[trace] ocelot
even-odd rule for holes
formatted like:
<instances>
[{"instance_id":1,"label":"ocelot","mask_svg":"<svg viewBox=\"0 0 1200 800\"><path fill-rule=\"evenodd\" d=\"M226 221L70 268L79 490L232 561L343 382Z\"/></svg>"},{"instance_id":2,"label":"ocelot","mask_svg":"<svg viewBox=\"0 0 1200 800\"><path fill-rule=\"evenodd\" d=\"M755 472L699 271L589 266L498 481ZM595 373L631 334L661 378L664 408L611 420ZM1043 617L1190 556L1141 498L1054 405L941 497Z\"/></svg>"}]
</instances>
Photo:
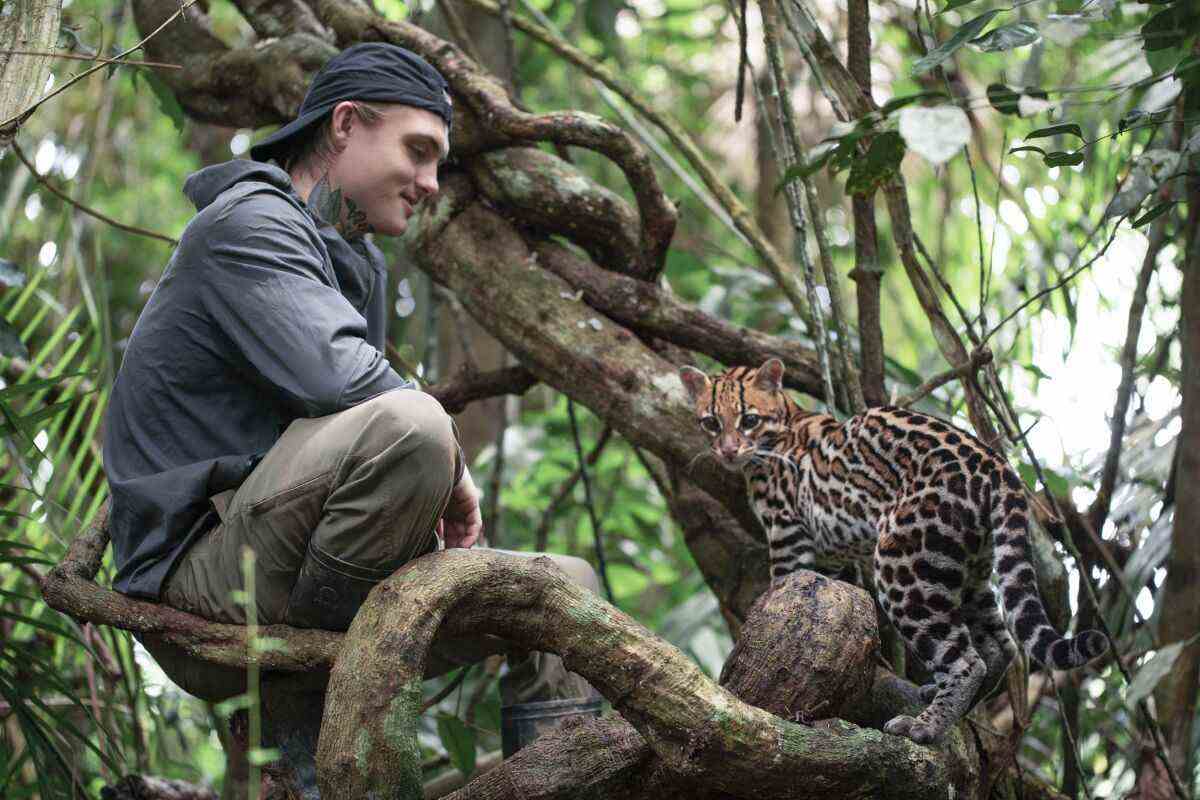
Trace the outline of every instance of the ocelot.
<instances>
[{"instance_id":1,"label":"ocelot","mask_svg":"<svg viewBox=\"0 0 1200 800\"><path fill-rule=\"evenodd\" d=\"M773 358L757 369L738 367L711 377L691 367L682 367L680 376L695 406L701 428L711 437L711 453L721 465L744 472L753 507L767 534L772 580L802 568L830 573L855 563L873 575L878 600L903 639L933 675L933 683L921 688L927 706L917 717L897 716L885 724L885 731L923 744L935 742L1002 678L1017 650L1001 616L989 581L995 570L1004 607L1019 641L1037 662L1060 669L1079 667L1105 652L1108 643L1101 633L1088 630L1072 638L1060 636L1047 619L1030 561L1029 510L1020 479L1002 457L968 433L938 419L901 408L877 406L841 423L831 415L803 411L782 389L783 364Z\"/></svg>"}]
</instances>

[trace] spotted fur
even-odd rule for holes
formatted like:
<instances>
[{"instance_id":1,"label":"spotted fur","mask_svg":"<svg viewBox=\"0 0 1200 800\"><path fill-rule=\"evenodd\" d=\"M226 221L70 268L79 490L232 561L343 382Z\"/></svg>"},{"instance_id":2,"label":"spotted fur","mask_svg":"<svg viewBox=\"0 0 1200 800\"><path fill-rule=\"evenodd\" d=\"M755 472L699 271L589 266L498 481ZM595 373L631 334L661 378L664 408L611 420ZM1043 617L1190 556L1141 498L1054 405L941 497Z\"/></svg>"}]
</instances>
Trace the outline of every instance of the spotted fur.
<instances>
[{"instance_id":1,"label":"spotted fur","mask_svg":"<svg viewBox=\"0 0 1200 800\"><path fill-rule=\"evenodd\" d=\"M802 568L831 573L855 564L873 576L879 602L904 640L935 678L921 693L930 704L916 717L897 716L884 729L923 744L937 740L1003 677L1017 649L1001 617L989 579L995 571L1002 601L1018 640L1036 661L1061 670L1081 666L1106 651L1106 639L1095 630L1064 638L1050 624L1039 596L1030 559L1029 510L1020 479L1002 457L971 435L937 418L899 408L879 406L842 422L829 415L805 412L782 389L783 364L774 358L758 369L736 368L710 378L689 366L680 371L702 427L712 439L712 455L725 467L743 471L755 511L767 534L772 580Z\"/></svg>"}]
</instances>

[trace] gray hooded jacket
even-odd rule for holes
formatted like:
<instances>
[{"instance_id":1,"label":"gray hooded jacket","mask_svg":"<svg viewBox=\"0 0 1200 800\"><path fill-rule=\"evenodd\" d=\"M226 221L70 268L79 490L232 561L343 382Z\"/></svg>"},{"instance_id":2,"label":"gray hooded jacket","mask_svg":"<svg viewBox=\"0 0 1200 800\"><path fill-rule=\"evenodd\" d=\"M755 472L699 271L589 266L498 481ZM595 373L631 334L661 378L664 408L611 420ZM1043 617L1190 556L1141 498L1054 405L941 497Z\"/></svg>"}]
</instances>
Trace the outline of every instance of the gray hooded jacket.
<instances>
[{"instance_id":1,"label":"gray hooded jacket","mask_svg":"<svg viewBox=\"0 0 1200 800\"><path fill-rule=\"evenodd\" d=\"M387 310L385 261L377 246L359 239L353 245L313 214L293 189L288 174L273 165L239 159L203 169L189 177L183 189L199 212L188 226L132 333L107 409L103 456L112 496L110 527L117 573L113 588L130 595L156 599L170 570L188 546L219 522L209 497L240 484L293 419L337 413L391 389L413 386L392 370L383 355Z\"/></svg>"}]
</instances>

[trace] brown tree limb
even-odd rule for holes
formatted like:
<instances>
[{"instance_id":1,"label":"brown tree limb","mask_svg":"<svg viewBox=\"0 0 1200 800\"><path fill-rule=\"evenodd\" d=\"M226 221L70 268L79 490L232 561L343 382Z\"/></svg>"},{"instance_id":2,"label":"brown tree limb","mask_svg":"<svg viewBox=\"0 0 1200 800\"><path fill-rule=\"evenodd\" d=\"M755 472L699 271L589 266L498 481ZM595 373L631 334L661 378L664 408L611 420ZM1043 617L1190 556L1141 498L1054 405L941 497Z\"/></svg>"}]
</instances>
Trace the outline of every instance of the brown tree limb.
<instances>
[{"instance_id":1,"label":"brown tree limb","mask_svg":"<svg viewBox=\"0 0 1200 800\"><path fill-rule=\"evenodd\" d=\"M420 680L430 642L444 624L459 630L489 630L522 645L559 653L568 667L586 677L637 730L671 771L736 795L751 790L756 798L807 796L816 787L826 796L946 797L949 785L964 786L970 756L952 746L948 751L930 751L906 740L838 721L815 729L787 722L749 705L712 683L689 659L590 592L571 583L545 559L526 559L495 552L450 550L412 561L375 589L355 618L331 676L325 721L317 756L322 797L415 796L420 786L420 764L415 745L415 714L420 704Z\"/></svg>"},{"instance_id":2,"label":"brown tree limb","mask_svg":"<svg viewBox=\"0 0 1200 800\"><path fill-rule=\"evenodd\" d=\"M881 318L880 286L883 274L878 255L878 240L875 219L875 199L873 194L855 194L851 197L854 226L855 248L855 265L850 274L856 285L863 397L868 406L879 406L886 402L884 382L884 351ZM863 94L871 99L869 5L868 0L849 0L847 28L847 67Z\"/></svg>"},{"instance_id":3,"label":"brown tree limb","mask_svg":"<svg viewBox=\"0 0 1200 800\"><path fill-rule=\"evenodd\" d=\"M460 413L468 404L480 400L505 395L522 395L539 382L528 370L520 366L513 366L486 372L471 372L463 371L453 378L424 387L424 391L436 398L450 415Z\"/></svg>"},{"instance_id":4,"label":"brown tree limb","mask_svg":"<svg viewBox=\"0 0 1200 800\"><path fill-rule=\"evenodd\" d=\"M661 287L598 270L570 250L552 242L538 242L534 244L539 265L565 280L573 290L582 291L582 299L588 306L645 337L665 340L688 350L702 352L727 365L760 365L771 357L779 357L785 364L785 385L816 397L821 397L821 376L816 357L812 350L795 342L721 320L679 300Z\"/></svg>"},{"instance_id":5,"label":"brown tree limb","mask_svg":"<svg viewBox=\"0 0 1200 800\"><path fill-rule=\"evenodd\" d=\"M329 42L333 40L333 34L320 23L312 9L302 0L235 0L235 4L243 16L261 39L283 37L293 33L308 34Z\"/></svg>"},{"instance_id":6,"label":"brown tree limb","mask_svg":"<svg viewBox=\"0 0 1200 800\"><path fill-rule=\"evenodd\" d=\"M968 363L944 372L926 381L911 393L897 399L893 404L902 407L908 407L918 402L941 386L953 380L958 379L970 378L983 367L993 361L993 355L988 348L974 350L971 355Z\"/></svg>"},{"instance_id":7,"label":"brown tree limb","mask_svg":"<svg viewBox=\"0 0 1200 800\"><path fill-rule=\"evenodd\" d=\"M1120 358L1122 374L1110 422L1111 433L1096 497L1087 512L1092 531L1102 530L1109 513L1112 497L1116 484L1128 413L1136 378L1137 350L1147 299L1149 283L1155 269L1158 256L1167 240L1165 231L1166 219L1160 219L1152 225L1149 244L1139 273L1128 316L1126 336Z\"/></svg>"}]
</instances>

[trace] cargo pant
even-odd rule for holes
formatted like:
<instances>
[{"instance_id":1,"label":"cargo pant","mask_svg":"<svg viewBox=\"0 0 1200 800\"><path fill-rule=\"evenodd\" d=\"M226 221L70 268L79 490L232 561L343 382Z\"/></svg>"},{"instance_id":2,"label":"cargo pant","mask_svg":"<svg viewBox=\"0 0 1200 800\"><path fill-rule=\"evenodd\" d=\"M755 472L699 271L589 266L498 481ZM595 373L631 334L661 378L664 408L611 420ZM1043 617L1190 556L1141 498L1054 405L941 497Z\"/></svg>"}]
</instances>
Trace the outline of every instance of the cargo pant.
<instances>
[{"instance_id":1,"label":"cargo pant","mask_svg":"<svg viewBox=\"0 0 1200 800\"><path fill-rule=\"evenodd\" d=\"M403 564L439 548L435 528L463 469L451 419L433 397L414 390L393 390L335 415L295 420L238 489L212 498L222 522L188 550L166 581L162 602L214 621L245 624L247 611L237 598L243 590L242 553L246 545L255 551L254 600L258 623L344 630L370 589ZM589 696L593 690L581 677L567 671L557 655L538 653L509 654L509 670L500 683L503 705ZM196 661L154 636L142 641L167 674L189 693L212 701L244 692L244 672ZM506 642L480 630L478 636L460 640L440 637L429 655L427 678L511 649ZM548 554L572 580L598 593L598 581L588 562L573 557Z\"/></svg>"}]
</instances>

